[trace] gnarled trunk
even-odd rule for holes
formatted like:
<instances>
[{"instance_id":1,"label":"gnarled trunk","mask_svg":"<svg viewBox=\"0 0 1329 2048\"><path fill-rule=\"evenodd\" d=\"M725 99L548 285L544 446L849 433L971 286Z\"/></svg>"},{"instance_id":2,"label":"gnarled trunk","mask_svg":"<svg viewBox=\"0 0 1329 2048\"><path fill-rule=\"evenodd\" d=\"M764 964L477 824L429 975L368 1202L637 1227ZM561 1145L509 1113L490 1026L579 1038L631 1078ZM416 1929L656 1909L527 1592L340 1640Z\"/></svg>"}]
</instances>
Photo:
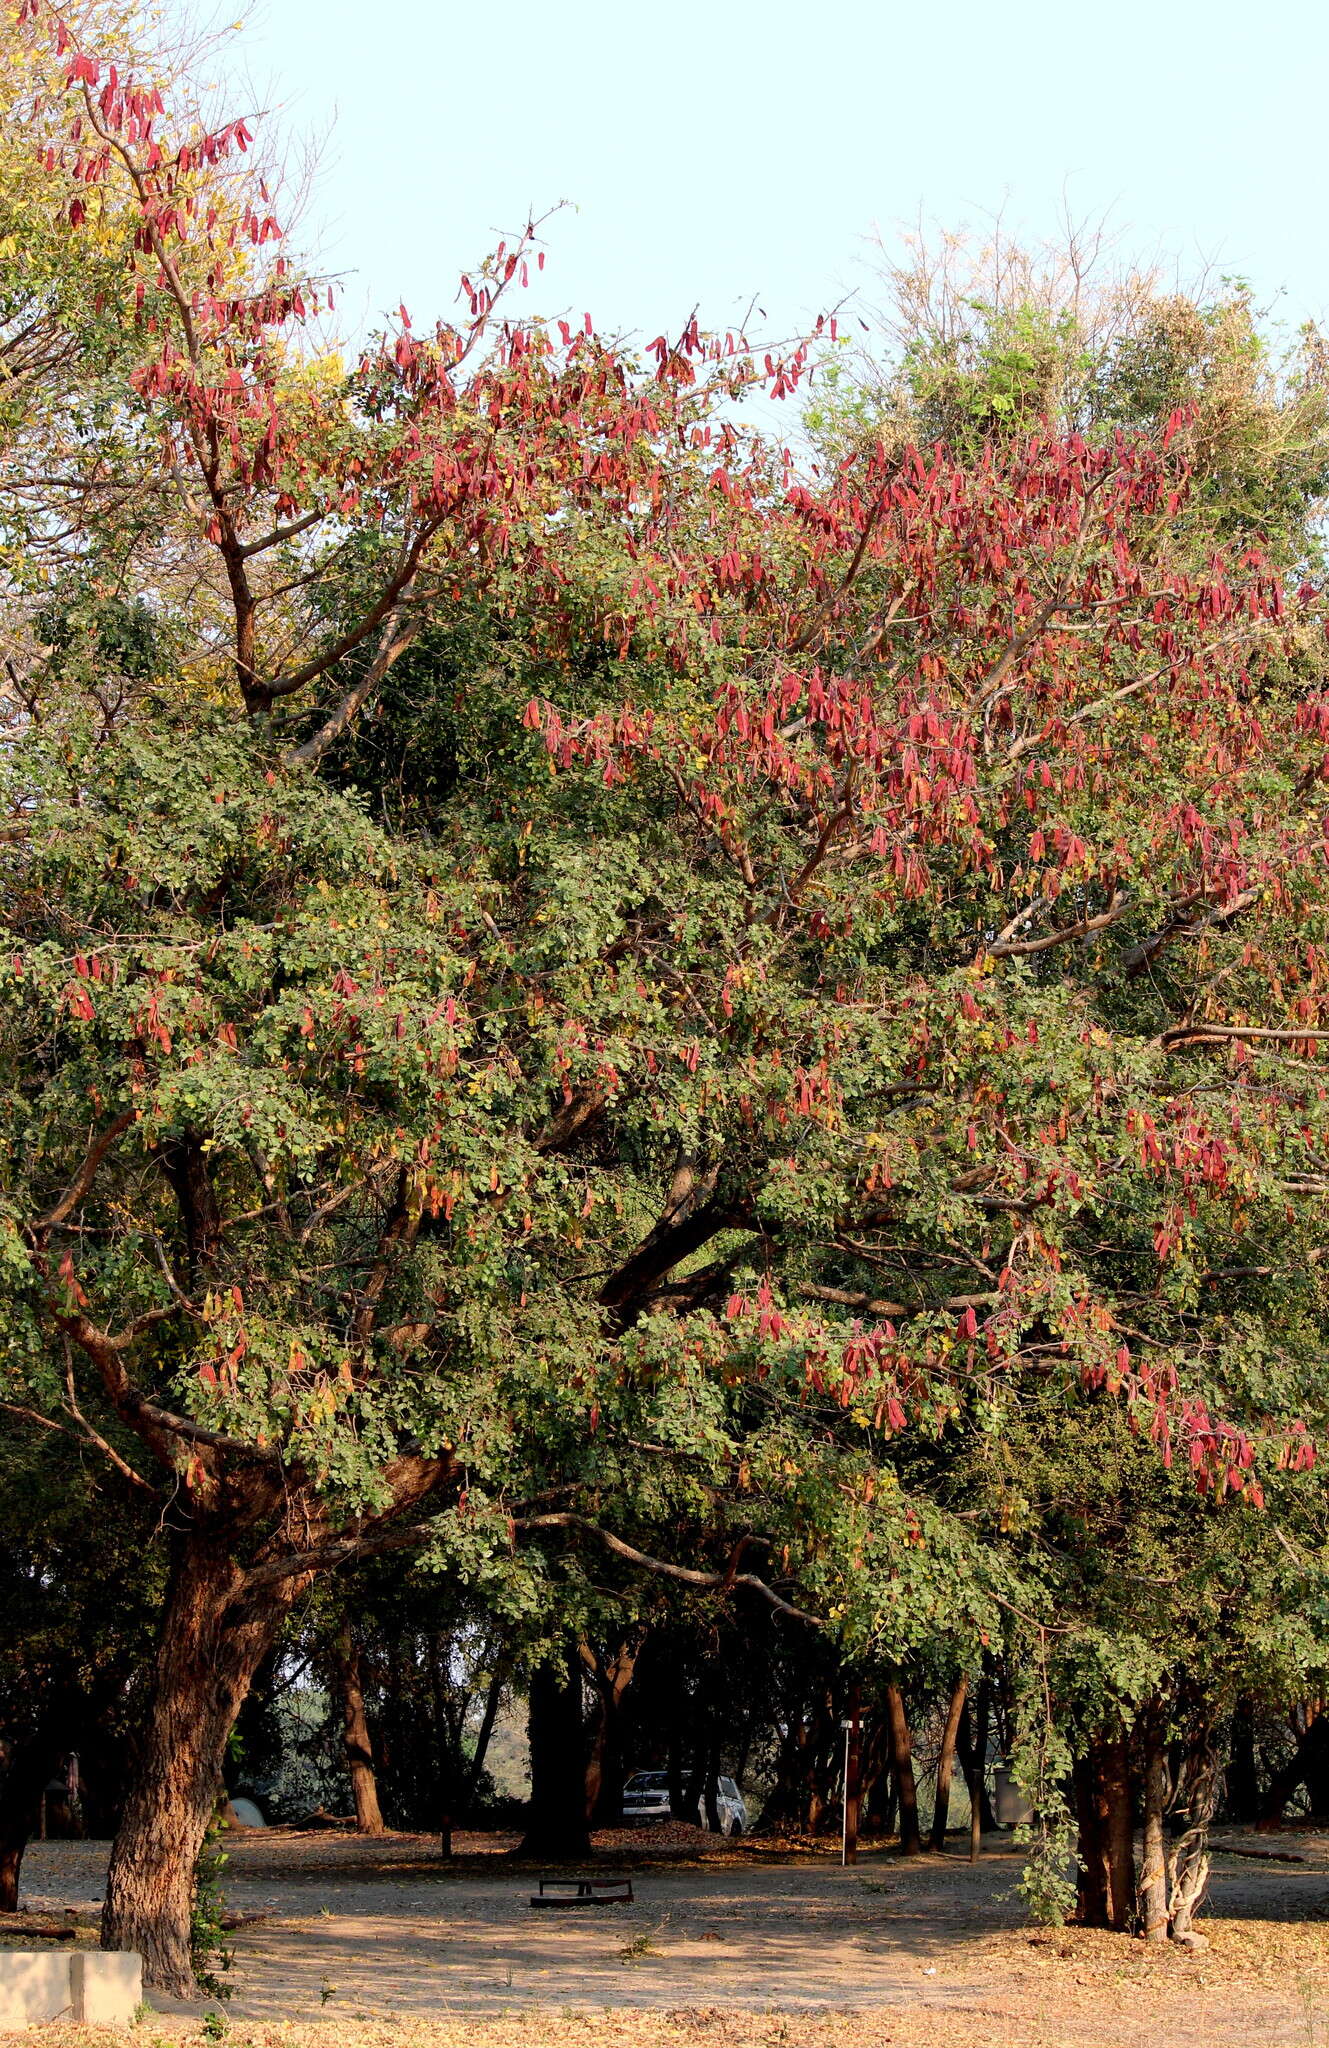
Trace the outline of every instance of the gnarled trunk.
<instances>
[{"instance_id":1,"label":"gnarled trunk","mask_svg":"<svg viewBox=\"0 0 1329 2048\"><path fill-rule=\"evenodd\" d=\"M190 1922L197 1860L220 1791L227 1738L259 1663L270 1647L288 1607L308 1583L308 1577L286 1577L246 1594L243 1573L224 1543L202 1523L179 1537L168 1584L155 1662L153 1695L109 1868L100 1942L105 1950L137 1950L143 1957L145 1983L179 1996L190 1996L195 1989L190 1956Z\"/></svg>"},{"instance_id":2,"label":"gnarled trunk","mask_svg":"<svg viewBox=\"0 0 1329 2048\"><path fill-rule=\"evenodd\" d=\"M381 1837L386 1832L378 1797L375 1769L362 1685L360 1647L354 1637L349 1617L345 1616L339 1628L334 1645L334 1663L341 1697L343 1720L343 1748L350 1779L358 1834Z\"/></svg>"},{"instance_id":3,"label":"gnarled trunk","mask_svg":"<svg viewBox=\"0 0 1329 2048\"><path fill-rule=\"evenodd\" d=\"M1221 1788L1221 1762L1213 1730L1205 1726L1195 1729L1188 1739L1179 1774L1176 1810L1187 1822L1173 1850L1169 1906L1172 1938L1179 1939L1189 1935L1208 1888L1210 1865L1209 1830Z\"/></svg>"}]
</instances>

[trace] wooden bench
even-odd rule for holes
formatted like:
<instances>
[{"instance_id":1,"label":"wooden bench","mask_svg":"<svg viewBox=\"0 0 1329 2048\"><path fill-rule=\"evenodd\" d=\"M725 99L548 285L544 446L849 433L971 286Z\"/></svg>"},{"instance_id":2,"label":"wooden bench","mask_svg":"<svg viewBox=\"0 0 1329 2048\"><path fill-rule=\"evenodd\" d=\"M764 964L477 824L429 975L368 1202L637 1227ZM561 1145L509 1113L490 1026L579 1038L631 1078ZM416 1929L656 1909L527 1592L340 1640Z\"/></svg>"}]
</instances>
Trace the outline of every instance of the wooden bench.
<instances>
[{"instance_id":1,"label":"wooden bench","mask_svg":"<svg viewBox=\"0 0 1329 2048\"><path fill-rule=\"evenodd\" d=\"M563 1879L540 1879L538 1893L529 1897L532 1908L557 1908L606 1905L633 1902L634 1896L631 1880L626 1878L597 1879L579 1877Z\"/></svg>"}]
</instances>

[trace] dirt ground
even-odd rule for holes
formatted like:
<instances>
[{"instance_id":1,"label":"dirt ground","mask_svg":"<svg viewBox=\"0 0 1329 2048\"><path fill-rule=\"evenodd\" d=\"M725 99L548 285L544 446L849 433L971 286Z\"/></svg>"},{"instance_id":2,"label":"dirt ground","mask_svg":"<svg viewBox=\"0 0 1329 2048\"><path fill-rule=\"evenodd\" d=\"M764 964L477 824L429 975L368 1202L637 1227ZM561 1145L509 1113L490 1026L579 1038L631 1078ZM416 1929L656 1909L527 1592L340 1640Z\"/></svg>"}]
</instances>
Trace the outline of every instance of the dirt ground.
<instances>
[{"instance_id":1,"label":"dirt ground","mask_svg":"<svg viewBox=\"0 0 1329 2048\"><path fill-rule=\"evenodd\" d=\"M847 1871L827 1851L800 1854L788 1844L680 1842L648 1859L641 1836L598 1837L596 1864L632 1875L634 1903L594 1910L532 1911L536 1872L511 1858L511 1837L458 1836L455 1861L441 1865L432 1838L399 1835L371 1843L344 1834L273 1831L232 1836L224 1888L232 1910L257 1917L237 1929L226 2030L242 2048L574 2048L869 2048L906 2042L932 2048L1278 2048L1329 2048L1329 1837L1226 1838L1256 1855L1217 1854L1203 1951L1151 1950L1129 1938L1026 1927L1015 1888L1019 1858L997 1841L972 1868L959 1852L906 1860L872 1849ZM32 1846L23 1869L26 1908L75 1916L78 1940L94 1941L107 1844L51 1843ZM204 2009L160 2005L140 2035L156 2047L198 2034ZM46 2030L48 2043L92 2048L95 2029Z\"/></svg>"}]
</instances>

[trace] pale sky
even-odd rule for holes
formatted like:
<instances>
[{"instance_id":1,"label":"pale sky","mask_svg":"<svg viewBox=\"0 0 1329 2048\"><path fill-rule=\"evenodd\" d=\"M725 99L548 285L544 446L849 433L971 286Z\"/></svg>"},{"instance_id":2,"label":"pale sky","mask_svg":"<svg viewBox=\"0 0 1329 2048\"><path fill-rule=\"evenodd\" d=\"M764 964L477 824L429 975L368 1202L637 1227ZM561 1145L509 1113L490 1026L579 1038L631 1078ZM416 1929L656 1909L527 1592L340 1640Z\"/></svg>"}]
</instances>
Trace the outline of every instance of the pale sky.
<instances>
[{"instance_id":1,"label":"pale sky","mask_svg":"<svg viewBox=\"0 0 1329 2048\"><path fill-rule=\"evenodd\" d=\"M1329 70L1329 10L1324 1L1122 0L1092 7L1046 0L918 0L907 6L851 0L737 6L726 0L575 0L455 6L432 0L266 0L231 44L284 127L328 138L303 235L345 279L348 318L405 301L419 323L450 307L457 274L500 232L561 198L576 205L549 225L549 265L531 302L543 311L590 311L605 330L676 328L698 302L704 324L728 323L756 295L781 333L870 279L870 237L923 215L949 227L1002 210L1015 229L1050 231L1066 193L1077 217L1109 215L1122 255L1243 274L1290 321L1329 311L1324 97Z\"/></svg>"}]
</instances>

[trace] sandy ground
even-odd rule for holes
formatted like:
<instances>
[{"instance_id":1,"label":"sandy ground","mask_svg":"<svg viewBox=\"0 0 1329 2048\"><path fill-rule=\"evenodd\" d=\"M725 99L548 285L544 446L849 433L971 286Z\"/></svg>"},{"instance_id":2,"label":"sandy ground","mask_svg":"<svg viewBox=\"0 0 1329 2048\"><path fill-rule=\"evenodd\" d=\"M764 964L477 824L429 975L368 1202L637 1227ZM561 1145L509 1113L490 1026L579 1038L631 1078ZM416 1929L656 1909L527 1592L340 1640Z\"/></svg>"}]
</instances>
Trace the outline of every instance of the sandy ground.
<instances>
[{"instance_id":1,"label":"sandy ground","mask_svg":"<svg viewBox=\"0 0 1329 2048\"><path fill-rule=\"evenodd\" d=\"M453 1864L439 1864L430 1838L397 1835L373 1844L346 1835L273 1832L232 1837L225 1889L233 1910L267 1917L238 1929L228 2022L236 2047L312 2039L376 2048L378 2042L480 2048L606 2048L609 2043L865 2048L906 2041L946 2048L1255 2048L1329 2048L1329 1839L1315 1835L1244 1840L1260 1857L1217 1856L1203 1952L1154 1951L1129 1938L1027 1928L1014 1889L1019 1859L1002 1843L971 1868L960 1853L902 1861L888 1851L869 1851L848 1871L830 1857L747 1843L645 1862L636 1839L599 1838L597 1863L632 1874L635 1902L591 1911L533 1912L534 1873L504 1854L504 1837L459 1837ZM104 1879L106 1844L33 1844L23 1869L26 1907L76 1913L87 1941ZM193 2032L200 2012L160 2002L164 2018L148 2022L155 2043ZM91 2030L67 2030L69 2041L93 2042Z\"/></svg>"}]
</instances>

